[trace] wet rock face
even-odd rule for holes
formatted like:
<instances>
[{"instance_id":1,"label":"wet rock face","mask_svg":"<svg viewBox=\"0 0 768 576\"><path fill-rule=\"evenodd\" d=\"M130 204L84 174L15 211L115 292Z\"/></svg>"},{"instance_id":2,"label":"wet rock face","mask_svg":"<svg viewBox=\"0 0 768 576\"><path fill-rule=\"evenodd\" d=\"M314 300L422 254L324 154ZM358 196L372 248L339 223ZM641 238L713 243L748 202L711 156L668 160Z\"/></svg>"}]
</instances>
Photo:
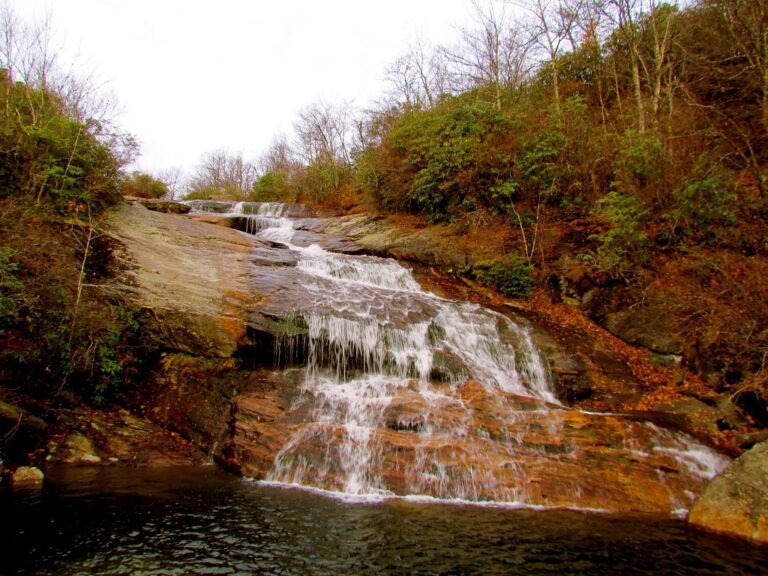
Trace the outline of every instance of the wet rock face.
<instances>
[{"instance_id":1,"label":"wet rock face","mask_svg":"<svg viewBox=\"0 0 768 576\"><path fill-rule=\"evenodd\" d=\"M238 369L238 362L233 359L203 358L180 354L166 354L159 361L146 384L134 402L151 420L180 433L213 458L220 450L229 432L231 405L244 377L244 373Z\"/></svg>"},{"instance_id":2,"label":"wet rock face","mask_svg":"<svg viewBox=\"0 0 768 576\"><path fill-rule=\"evenodd\" d=\"M689 518L690 523L713 531L737 535L763 543L768 543L768 442L763 442L745 453L733 462L729 468L710 483L692 509Z\"/></svg>"},{"instance_id":3,"label":"wet rock face","mask_svg":"<svg viewBox=\"0 0 768 576\"><path fill-rule=\"evenodd\" d=\"M524 331L498 314L483 325L471 306L449 308L411 286L414 278L384 263L352 265L347 256L316 262L310 249L300 257L276 241L262 241L232 229L128 206L117 211L108 231L122 246L122 256L131 263L123 288L156 319L162 346L167 350L133 403L143 414L194 441L203 452L250 476L351 492L367 491L509 501L540 505L670 513L690 506L692 498L725 462L712 454L709 464L691 454L687 439L647 423L565 409L549 393L530 398L511 388L467 378L499 365L497 383L512 375L519 350L521 365L533 354L520 346ZM600 394L599 386L583 377L595 352L591 348L570 362L562 346L553 340L544 345L561 382L561 397ZM313 244L331 224L306 218L295 245ZM371 218L356 223L369 231L356 236L362 246L374 231L382 243L372 251L384 250L386 233ZM435 349L423 367L417 354L414 327L423 327L421 338ZM469 361L462 352L489 346L488 363ZM529 365L514 385L528 386L539 377ZM325 245L352 254L354 243L324 239ZM384 275L389 283L383 293L375 288ZM451 319L458 328L452 336L444 332ZM479 344L481 333L490 335L491 343ZM371 422L357 419L363 412Z\"/></svg>"},{"instance_id":4,"label":"wet rock face","mask_svg":"<svg viewBox=\"0 0 768 576\"><path fill-rule=\"evenodd\" d=\"M348 492L354 458L366 451L369 458L361 465L358 481L373 481L381 492L515 502L547 506L569 506L621 512L639 511L669 514L690 507L693 497L725 461L715 458L709 467L696 459L685 438L647 423L626 420L616 416L585 413L557 408L535 399L503 393L471 380L456 387L439 386L440 401L423 395L417 382L399 388L381 405L378 427L362 440L343 424L314 419L320 403L328 401L301 387L302 370L294 370L287 374L263 372L254 388L236 396L232 438L226 450L230 463L247 476L292 481Z\"/></svg>"}]
</instances>

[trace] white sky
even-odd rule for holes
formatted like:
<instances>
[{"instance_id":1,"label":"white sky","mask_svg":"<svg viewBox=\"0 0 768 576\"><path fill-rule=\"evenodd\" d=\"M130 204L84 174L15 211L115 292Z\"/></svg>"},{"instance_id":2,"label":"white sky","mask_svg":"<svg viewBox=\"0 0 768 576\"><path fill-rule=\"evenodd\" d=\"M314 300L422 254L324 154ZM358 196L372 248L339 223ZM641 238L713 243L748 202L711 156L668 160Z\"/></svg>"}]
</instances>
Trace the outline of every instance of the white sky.
<instances>
[{"instance_id":1,"label":"white sky","mask_svg":"<svg viewBox=\"0 0 768 576\"><path fill-rule=\"evenodd\" d=\"M104 81L121 103L120 125L140 140L142 153L135 167L152 173L178 166L189 172L204 153L221 148L243 153L246 159L255 159L279 132L289 133L300 109L320 99L331 101L352 101L361 107L384 94L383 74L386 66L406 50L417 34L434 44L455 39L455 28L467 19L471 0L184 0L4 0L24 20L39 22L49 11L57 37L68 54L77 54L78 63Z\"/></svg>"}]
</instances>

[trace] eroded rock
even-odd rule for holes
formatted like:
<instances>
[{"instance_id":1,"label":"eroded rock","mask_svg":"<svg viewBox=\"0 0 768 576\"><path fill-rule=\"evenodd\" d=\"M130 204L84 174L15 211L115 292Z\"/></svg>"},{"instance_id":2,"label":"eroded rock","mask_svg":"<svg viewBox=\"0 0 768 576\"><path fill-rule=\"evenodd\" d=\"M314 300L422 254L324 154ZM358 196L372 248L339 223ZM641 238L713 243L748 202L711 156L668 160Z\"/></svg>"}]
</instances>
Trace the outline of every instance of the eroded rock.
<instances>
[{"instance_id":1,"label":"eroded rock","mask_svg":"<svg viewBox=\"0 0 768 576\"><path fill-rule=\"evenodd\" d=\"M745 453L734 461L730 467L712 481L692 508L688 519L690 523L716 532L736 535L763 543L768 543L768 442L763 442Z\"/></svg>"}]
</instances>

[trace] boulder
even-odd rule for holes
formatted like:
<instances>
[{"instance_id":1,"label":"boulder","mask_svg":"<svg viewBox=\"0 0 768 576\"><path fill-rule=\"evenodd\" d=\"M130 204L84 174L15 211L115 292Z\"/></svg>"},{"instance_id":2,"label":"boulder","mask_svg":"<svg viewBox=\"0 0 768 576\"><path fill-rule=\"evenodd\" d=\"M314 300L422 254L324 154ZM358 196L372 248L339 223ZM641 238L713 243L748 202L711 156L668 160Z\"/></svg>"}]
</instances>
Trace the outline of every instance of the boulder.
<instances>
[{"instance_id":1,"label":"boulder","mask_svg":"<svg viewBox=\"0 0 768 576\"><path fill-rule=\"evenodd\" d=\"M678 334L672 318L664 306L655 306L651 303L607 314L604 320L604 325L609 331L625 341L661 354L674 355L681 355L683 351L683 341Z\"/></svg>"},{"instance_id":2,"label":"boulder","mask_svg":"<svg viewBox=\"0 0 768 576\"><path fill-rule=\"evenodd\" d=\"M102 461L101 457L96 454L96 449L92 440L79 432L73 432L67 436L57 455L57 461L61 463L70 464L97 464Z\"/></svg>"},{"instance_id":3,"label":"boulder","mask_svg":"<svg viewBox=\"0 0 768 576\"><path fill-rule=\"evenodd\" d=\"M38 490L42 487L44 480L44 474L38 467L33 467L21 466L16 469L12 475L11 480L11 486L17 490Z\"/></svg>"},{"instance_id":4,"label":"boulder","mask_svg":"<svg viewBox=\"0 0 768 576\"><path fill-rule=\"evenodd\" d=\"M703 493L691 510L688 520L692 524L712 531L740 536L762 543L768 543L768 442L764 442L754 447L735 460L730 467L708 484Z\"/></svg>"},{"instance_id":5,"label":"boulder","mask_svg":"<svg viewBox=\"0 0 768 576\"><path fill-rule=\"evenodd\" d=\"M48 428L47 423L19 406L0 400L0 439L2 439L2 450L7 463L27 463L30 455L44 445Z\"/></svg>"}]
</instances>

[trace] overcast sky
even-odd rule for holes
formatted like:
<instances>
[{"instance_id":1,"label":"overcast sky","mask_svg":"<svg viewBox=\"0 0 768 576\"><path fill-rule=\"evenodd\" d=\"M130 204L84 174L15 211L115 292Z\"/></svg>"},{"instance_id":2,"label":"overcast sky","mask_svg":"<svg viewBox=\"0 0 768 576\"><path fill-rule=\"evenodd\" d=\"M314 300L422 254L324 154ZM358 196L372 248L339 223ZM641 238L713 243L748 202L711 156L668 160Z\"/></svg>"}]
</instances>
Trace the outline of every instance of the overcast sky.
<instances>
[{"instance_id":1,"label":"overcast sky","mask_svg":"<svg viewBox=\"0 0 768 576\"><path fill-rule=\"evenodd\" d=\"M50 12L58 40L86 71L92 69L117 97L123 110L119 123L139 139L143 151L136 168L152 172L174 167L190 170L204 153L221 148L243 153L248 160L257 157L280 131L289 133L300 109L318 100L351 101L362 107L384 93L383 74L387 65L406 50L417 34L432 42L446 42L455 37L455 27L468 19L470 0L205 0L4 0L20 16L29 21L39 21Z\"/></svg>"}]
</instances>

